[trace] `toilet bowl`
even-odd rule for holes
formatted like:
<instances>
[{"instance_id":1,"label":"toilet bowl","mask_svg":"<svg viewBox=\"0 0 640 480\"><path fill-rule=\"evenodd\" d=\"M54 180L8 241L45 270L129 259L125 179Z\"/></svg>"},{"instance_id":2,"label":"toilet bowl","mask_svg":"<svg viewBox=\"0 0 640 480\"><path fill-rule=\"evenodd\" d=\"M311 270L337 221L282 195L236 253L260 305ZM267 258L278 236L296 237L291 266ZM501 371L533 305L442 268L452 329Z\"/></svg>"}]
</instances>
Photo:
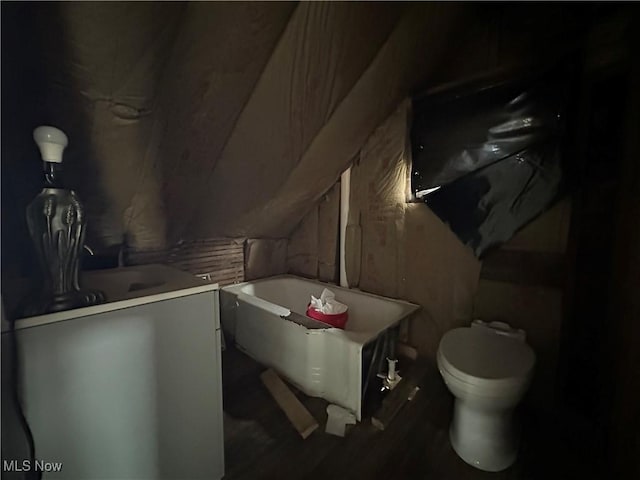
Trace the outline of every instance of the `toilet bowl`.
<instances>
[{"instance_id":1,"label":"toilet bowl","mask_svg":"<svg viewBox=\"0 0 640 480\"><path fill-rule=\"evenodd\" d=\"M470 327L454 329L446 333L440 341L437 357L437 364L445 383L455 398L454 414L449 434L453 449L465 462L479 469L493 472L506 469L515 461L519 445L519 435L512 417L514 409L528 388L533 371L535 355L532 349L526 344L524 331L511 328L508 324L497 322L485 323L476 319Z\"/></svg>"}]
</instances>

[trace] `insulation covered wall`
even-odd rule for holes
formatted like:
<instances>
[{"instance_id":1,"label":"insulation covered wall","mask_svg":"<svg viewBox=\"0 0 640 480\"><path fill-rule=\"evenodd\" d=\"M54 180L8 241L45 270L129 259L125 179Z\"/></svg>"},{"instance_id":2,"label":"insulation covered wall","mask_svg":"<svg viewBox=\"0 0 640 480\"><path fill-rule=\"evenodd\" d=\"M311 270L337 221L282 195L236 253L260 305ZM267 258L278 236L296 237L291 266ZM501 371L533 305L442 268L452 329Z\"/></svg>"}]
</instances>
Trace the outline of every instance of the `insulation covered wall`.
<instances>
[{"instance_id":1,"label":"insulation covered wall","mask_svg":"<svg viewBox=\"0 0 640 480\"><path fill-rule=\"evenodd\" d=\"M186 7L178 4L128 3L112 5L105 3L65 3L47 7L50 13L37 9L34 13L44 26L43 39L61 37L55 47L42 46L40 52L46 67L47 99L50 104L48 121L67 131L70 141L65 167L69 174L68 184L79 190L87 207L90 224L89 241L95 246L118 244L128 235L130 242L140 247L161 248L165 245L166 223L163 212L161 172L149 172L146 166L151 161L149 149L155 138L154 129L157 113L160 80L166 66L167 52L171 49ZM135 206L145 204L144 212L137 212ZM45 23L48 13L54 21Z\"/></svg>"},{"instance_id":2,"label":"insulation covered wall","mask_svg":"<svg viewBox=\"0 0 640 480\"><path fill-rule=\"evenodd\" d=\"M264 104L256 109L265 125L252 125L255 131L244 131L239 138L233 129L241 126L249 107L266 99L254 90L259 88L264 71L269 69L282 37L292 21L296 6L294 2L194 2L189 4L176 41L170 52L166 73L160 87L161 94L156 129L158 136L148 170L161 172L163 181L162 195L166 206L165 214L168 225L168 242L172 243L184 238L199 237L191 231L202 221L217 226L200 237L211 237L225 229L219 216L231 215L238 204L255 201L256 191L246 181L252 170L251 163L266 159L260 154L263 148L254 138L263 135L265 126L280 128L271 117L273 106ZM232 171L225 171L222 155L235 136L248 148L248 156L237 159ZM214 186L207 185L214 175L220 182Z\"/></svg>"},{"instance_id":3,"label":"insulation covered wall","mask_svg":"<svg viewBox=\"0 0 640 480\"><path fill-rule=\"evenodd\" d=\"M496 59L493 12L468 5L439 3L327 2L106 2L71 2L21 5L3 3L3 71L11 73L3 83L3 118L14 119L3 132L3 178L13 177L2 200L16 199L2 218L19 239L2 249L4 257L16 262L18 246L29 242L21 212L39 188L38 156L30 136L34 126L45 123L57 125L67 132L71 141L66 155L67 181L85 201L89 218L88 242L96 251L125 242L136 251L170 248L181 241L220 237L277 239L287 237L333 185L373 131L409 93L426 83L439 82L490 66Z\"/></svg>"},{"instance_id":4,"label":"insulation covered wall","mask_svg":"<svg viewBox=\"0 0 640 480\"><path fill-rule=\"evenodd\" d=\"M406 203L408 179L407 123L409 112L409 101L404 101L394 113L374 131L365 144L358 160L351 170L351 191L348 229L359 232L347 237L347 274L350 285L357 286L363 290L387 296L400 298L420 304L422 308L413 318L410 328L410 341L423 354L434 357L440 337L450 329L470 322L480 263L473 254L425 205Z\"/></svg>"},{"instance_id":5,"label":"insulation covered wall","mask_svg":"<svg viewBox=\"0 0 640 480\"><path fill-rule=\"evenodd\" d=\"M184 238L194 239L241 231L253 237L288 235L310 206L297 204L297 218L287 211L287 226L273 222L262 208L282 191L281 186L375 58L405 9L403 4L254 2L128 3L83 3L3 5L3 53L5 70L16 73L3 87L3 117L20 116L4 133L15 141L2 151L5 159L29 158L34 168L10 171L35 185L18 206L22 210L39 185L37 154L30 137L33 127L44 122L58 126L68 133L71 143L66 155L69 185L77 189L88 205L90 243L96 248L122 242L124 238L137 249L158 249ZM310 181L313 171L300 172L310 185L309 197L315 201L327 190L348 158L325 151L324 162L338 164L318 181Z\"/></svg>"},{"instance_id":6,"label":"insulation covered wall","mask_svg":"<svg viewBox=\"0 0 640 480\"><path fill-rule=\"evenodd\" d=\"M451 39L472 19L471 9L457 5L435 4L308 2L260 2L116 3L75 2L43 4L3 4L3 71L13 72L3 83L3 118L15 119L3 131L3 178L12 177L2 201L15 200L4 221L19 239L8 243L2 254L12 262L24 263L15 270L32 270L28 255L17 246L29 243L22 212L38 190L40 165L30 132L40 123L61 127L71 139L66 154L67 184L76 190L87 206L89 244L97 251L125 243L134 250L163 250L183 241L217 237L282 238L289 235L313 206L334 184L367 137L409 91L441 68Z\"/></svg>"},{"instance_id":7,"label":"insulation covered wall","mask_svg":"<svg viewBox=\"0 0 640 480\"><path fill-rule=\"evenodd\" d=\"M289 238L287 260L288 272L312 278L317 278L323 281L336 283L338 279L339 261L338 253L339 247L340 193L340 182L338 182L323 196L319 202L304 218Z\"/></svg>"},{"instance_id":8,"label":"insulation covered wall","mask_svg":"<svg viewBox=\"0 0 640 480\"><path fill-rule=\"evenodd\" d=\"M236 236L276 237L289 233L316 200L334 183L342 167L349 159L328 139L320 142L324 151L312 161L306 158L326 126L336 122L335 116L378 53L394 26L404 6L396 4L337 3L305 2L298 5L262 73L219 157L215 169L204 170L200 184L195 187L204 196L189 204L191 214L184 226L186 233L204 236L220 233ZM291 203L292 197L305 196L304 204ZM222 209L210 208L221 202L226 206Z\"/></svg>"},{"instance_id":9,"label":"insulation covered wall","mask_svg":"<svg viewBox=\"0 0 640 480\"><path fill-rule=\"evenodd\" d=\"M291 232L316 201L330 188L357 153L365 140L380 122L391 112L410 90L423 82L426 76L439 68L447 52L447 39L464 29L471 13L458 5L446 4L411 4L404 13L385 42L381 45L374 58L349 92L332 114L330 119L317 133L295 165L291 167L286 176L267 202L258 206L252 211L237 217L230 225L229 235L237 235L247 228L263 236L270 237L277 236L279 232ZM208 229L203 221L202 228Z\"/></svg>"}]
</instances>

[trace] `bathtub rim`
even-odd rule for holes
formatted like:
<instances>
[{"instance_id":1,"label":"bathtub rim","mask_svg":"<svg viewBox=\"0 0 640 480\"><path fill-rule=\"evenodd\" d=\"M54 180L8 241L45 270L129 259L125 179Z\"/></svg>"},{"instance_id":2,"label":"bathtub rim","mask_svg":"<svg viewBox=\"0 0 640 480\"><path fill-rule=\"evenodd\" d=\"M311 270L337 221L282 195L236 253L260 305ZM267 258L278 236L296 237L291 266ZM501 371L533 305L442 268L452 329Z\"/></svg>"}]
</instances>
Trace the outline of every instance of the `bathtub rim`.
<instances>
[{"instance_id":1,"label":"bathtub rim","mask_svg":"<svg viewBox=\"0 0 640 480\"><path fill-rule=\"evenodd\" d=\"M279 314L282 308L292 312L287 306L280 305L257 296L245 293L241 291L244 286L251 284L259 283L272 280L283 279L291 279L300 280L317 284L323 286L329 286L333 289L345 292L355 293L385 301L391 301L402 304L409 308L409 311L402 315L398 322L407 318L418 310L422 308L420 305L409 302L405 300L380 295L364 291L358 288L346 288L332 283L295 275L291 274L281 274L254 280L251 280L236 284L224 286L220 289L236 295L241 294L248 296L252 296L261 300L262 303L270 304L278 308L272 313ZM293 312L303 315L303 312Z\"/></svg>"}]
</instances>

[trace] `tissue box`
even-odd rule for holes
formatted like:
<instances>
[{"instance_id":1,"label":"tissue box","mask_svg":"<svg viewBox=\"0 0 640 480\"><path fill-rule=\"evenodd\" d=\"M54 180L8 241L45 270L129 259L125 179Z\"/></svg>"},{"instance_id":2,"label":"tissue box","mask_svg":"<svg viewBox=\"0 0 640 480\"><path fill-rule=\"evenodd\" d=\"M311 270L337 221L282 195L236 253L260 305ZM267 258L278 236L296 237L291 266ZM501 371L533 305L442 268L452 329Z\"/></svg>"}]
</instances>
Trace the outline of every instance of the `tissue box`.
<instances>
[{"instance_id":1,"label":"tissue box","mask_svg":"<svg viewBox=\"0 0 640 480\"><path fill-rule=\"evenodd\" d=\"M344 329L348 318L348 312L344 312L339 314L325 314L316 310L309 304L308 308L306 313L309 317L322 322L330 325L336 328Z\"/></svg>"}]
</instances>

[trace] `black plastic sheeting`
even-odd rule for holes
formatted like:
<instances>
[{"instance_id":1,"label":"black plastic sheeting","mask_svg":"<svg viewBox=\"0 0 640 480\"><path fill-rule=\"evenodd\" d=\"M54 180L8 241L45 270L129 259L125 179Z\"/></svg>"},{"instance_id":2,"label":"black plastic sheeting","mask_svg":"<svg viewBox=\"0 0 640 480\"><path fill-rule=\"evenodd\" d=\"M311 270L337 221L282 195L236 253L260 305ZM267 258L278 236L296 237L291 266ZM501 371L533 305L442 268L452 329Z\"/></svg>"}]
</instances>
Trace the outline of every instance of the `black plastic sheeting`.
<instances>
[{"instance_id":1,"label":"black plastic sheeting","mask_svg":"<svg viewBox=\"0 0 640 480\"><path fill-rule=\"evenodd\" d=\"M507 241L514 233L551 206L561 191L563 183L562 150L568 92L568 70L561 73L547 73L526 79L481 86L462 93L451 93L428 96L414 101L411 136L413 160L412 189L416 197L423 200L478 257L491 247Z\"/></svg>"}]
</instances>

